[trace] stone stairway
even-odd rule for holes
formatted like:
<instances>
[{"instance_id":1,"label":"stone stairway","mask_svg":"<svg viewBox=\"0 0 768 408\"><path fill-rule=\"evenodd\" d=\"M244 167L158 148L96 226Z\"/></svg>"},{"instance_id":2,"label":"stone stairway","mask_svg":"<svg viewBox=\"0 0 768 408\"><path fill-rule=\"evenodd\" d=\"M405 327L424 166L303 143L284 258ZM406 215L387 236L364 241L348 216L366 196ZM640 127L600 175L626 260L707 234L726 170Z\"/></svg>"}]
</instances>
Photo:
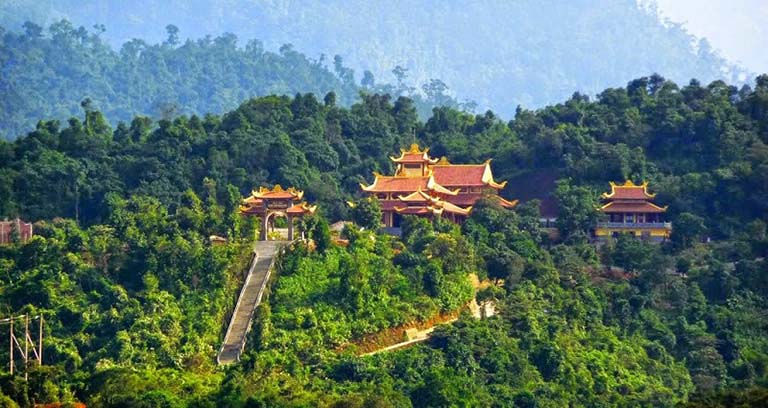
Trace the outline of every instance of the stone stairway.
<instances>
[{"instance_id":1,"label":"stone stairway","mask_svg":"<svg viewBox=\"0 0 768 408\"><path fill-rule=\"evenodd\" d=\"M238 361L244 348L247 334L250 328L255 308L260 304L263 293L270 275L272 263L280 248L288 242L284 241L257 241L254 248L255 256L251 264L226 333L224 341L220 349L217 359L218 364L223 365Z\"/></svg>"}]
</instances>

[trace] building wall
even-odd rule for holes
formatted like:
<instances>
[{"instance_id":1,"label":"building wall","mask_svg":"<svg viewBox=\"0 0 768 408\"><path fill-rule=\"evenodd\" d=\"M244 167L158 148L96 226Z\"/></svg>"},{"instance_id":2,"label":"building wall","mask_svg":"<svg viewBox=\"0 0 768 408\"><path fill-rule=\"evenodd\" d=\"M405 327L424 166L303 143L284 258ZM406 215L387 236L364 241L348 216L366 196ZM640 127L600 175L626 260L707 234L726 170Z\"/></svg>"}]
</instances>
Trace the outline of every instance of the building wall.
<instances>
[{"instance_id":1,"label":"building wall","mask_svg":"<svg viewBox=\"0 0 768 408\"><path fill-rule=\"evenodd\" d=\"M27 242L33 235L33 227L31 223L26 223L18 219L11 221L0 221L0 244L7 244L11 243L12 234L15 228L19 233L21 242Z\"/></svg>"},{"instance_id":2,"label":"building wall","mask_svg":"<svg viewBox=\"0 0 768 408\"><path fill-rule=\"evenodd\" d=\"M672 230L659 228L642 229L632 228L603 228L599 227L595 229L595 235L598 239L602 239L610 237L615 233L624 233L633 235L638 237L642 237L644 232L649 233L649 238L656 240L663 240L669 238L671 231Z\"/></svg>"}]
</instances>

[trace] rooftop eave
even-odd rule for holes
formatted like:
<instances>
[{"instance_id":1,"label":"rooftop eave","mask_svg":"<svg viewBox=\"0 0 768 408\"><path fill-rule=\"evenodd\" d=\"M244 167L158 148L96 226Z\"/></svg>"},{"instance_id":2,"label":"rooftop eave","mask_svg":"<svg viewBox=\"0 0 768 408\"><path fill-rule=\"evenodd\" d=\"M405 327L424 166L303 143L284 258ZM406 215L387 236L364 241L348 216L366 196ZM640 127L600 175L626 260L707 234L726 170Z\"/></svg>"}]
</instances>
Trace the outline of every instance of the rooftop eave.
<instances>
[{"instance_id":1,"label":"rooftop eave","mask_svg":"<svg viewBox=\"0 0 768 408\"><path fill-rule=\"evenodd\" d=\"M484 162L485 168L481 180L483 184L493 188L499 190L503 189L506 185L507 181L502 182L498 183L494 180L492 172L490 165L492 159L489 159Z\"/></svg>"},{"instance_id":2,"label":"rooftop eave","mask_svg":"<svg viewBox=\"0 0 768 408\"><path fill-rule=\"evenodd\" d=\"M440 193L449 195L454 196L458 195L461 189L459 188L454 190L450 190L436 182L433 175L430 174L429 178L427 182L427 189Z\"/></svg>"},{"instance_id":3,"label":"rooftop eave","mask_svg":"<svg viewBox=\"0 0 768 408\"><path fill-rule=\"evenodd\" d=\"M645 196L649 199L655 198L656 193L648 193L648 181L644 181L641 185L637 185L629 179L622 184L619 184L612 181L608 182L611 187L611 193L602 193L601 198L605 199L609 199L615 196L616 192L616 188L642 188Z\"/></svg>"}]
</instances>

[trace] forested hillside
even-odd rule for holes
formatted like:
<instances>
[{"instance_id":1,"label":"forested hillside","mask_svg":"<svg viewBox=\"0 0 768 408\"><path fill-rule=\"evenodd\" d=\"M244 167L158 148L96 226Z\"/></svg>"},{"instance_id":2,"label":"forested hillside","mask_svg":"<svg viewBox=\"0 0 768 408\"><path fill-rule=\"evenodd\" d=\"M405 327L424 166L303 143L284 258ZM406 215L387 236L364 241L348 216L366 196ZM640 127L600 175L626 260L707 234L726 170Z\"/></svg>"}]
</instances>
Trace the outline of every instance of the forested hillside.
<instances>
[{"instance_id":1,"label":"forested hillside","mask_svg":"<svg viewBox=\"0 0 768 408\"><path fill-rule=\"evenodd\" d=\"M698 406L736 399L755 405L765 400L768 383L768 266L768 77L760 76L753 88L740 89L721 82L680 86L657 75L632 80L626 87L606 89L593 100L578 94L560 104L533 111L520 109L509 123L490 112L478 115L440 107L422 123L411 99L365 94L349 108L338 106L335 94L256 97L223 115L179 116L154 122L141 116L112 128L102 113L85 103L84 112L66 123L42 121L32 133L11 142L0 142L0 214L39 222L35 239L0 248L0 304L5 313L44 313L48 322L44 367L31 373L29 382L3 373L0 391L25 407L34 402L82 401L91 406L495 406ZM556 175L560 238L555 241L541 229L535 200L508 212L482 202L461 228L441 221L407 220L401 240L350 227L343 234L349 245L339 246L329 239L327 221L352 218L366 224L343 203L358 196L358 182L371 180L371 171L391 172L389 156L415 141L458 163L493 159L494 173L499 180L540 172ZM318 202L323 214L303 224L314 244L294 246L281 260L267 301L259 308L243 362L221 371L213 363L247 255L253 224L237 215L238 200L254 186L276 183L304 188L308 200ZM623 237L599 249L587 243L599 192L624 179L649 180L675 227L671 241L661 246ZM429 342L396 352L358 358L349 343L372 333L455 309L474 295L480 302L496 301L500 314L484 321L464 316L452 325L439 328ZM476 293L468 283L470 273L497 283ZM212 234L229 237L229 244L211 247L206 238Z\"/></svg>"},{"instance_id":2,"label":"forested hillside","mask_svg":"<svg viewBox=\"0 0 768 408\"><path fill-rule=\"evenodd\" d=\"M256 2L245 0L140 0L128 2L106 2L94 0L8 0L0 9L0 24L11 30L19 30L27 19L43 26L64 18L86 27L102 23L108 30L102 36L117 47L137 37L156 43L165 39L164 28L168 23L178 25L183 35L195 39L231 32L244 40L259 39L272 51L289 42L308 56L341 55L348 66L357 71L359 81L367 69L379 83L393 83L396 79L390 71L398 65L407 69L413 87L438 77L452 89L459 100L475 100L484 111L489 106L506 118L511 118L518 103L532 109L563 100L576 91L595 94L605 88L623 85L627 79L656 72L680 82L693 78L708 82L716 79L735 80L741 72L739 68L725 61L704 41L699 42L679 25L661 21L655 10L644 6L654 2L630 0L575 0L564 2L482 0L460 4L433 0L389 1L361 1L335 0L315 3L295 0Z\"/></svg>"},{"instance_id":3,"label":"forested hillside","mask_svg":"<svg viewBox=\"0 0 768 408\"><path fill-rule=\"evenodd\" d=\"M322 94L334 90L339 96L340 102L351 103L357 95L357 86L341 81L320 62L311 60L288 46L281 48L279 53L265 51L261 43L254 40L239 46L235 36L230 34L182 42L174 28L169 28L167 39L162 43L150 44L138 39L126 42L117 53L101 38L103 27L90 31L63 20L53 24L46 30L31 23L26 24L24 33L18 34L0 29L0 63L3 67L0 88L5 90L0 107L0 131L5 138L13 138L31 130L40 118L57 118L63 120L80 112L81 101L87 99L111 121L129 121L137 114L159 119L184 114L220 113L234 108L243 100L260 95L311 92Z\"/></svg>"},{"instance_id":4,"label":"forested hillside","mask_svg":"<svg viewBox=\"0 0 768 408\"><path fill-rule=\"evenodd\" d=\"M4 96L0 102L0 138L12 139L33 129L40 118L65 120L77 114L83 108L100 110L110 123L129 122L136 115L156 119L171 118L181 115L221 114L237 107L243 100L266 95L293 95L297 93L336 94L338 103L346 107L358 100L359 92L377 92L411 96L421 116L427 116L433 106L461 106L456 100L447 95L448 89L440 80L432 80L425 83L418 93L405 82L408 73L394 66L399 80L393 85L382 83L376 84L370 75L361 77L357 83L353 70L345 66L341 57L312 59L296 50L289 44L280 45L279 52L267 51L259 40L252 40L240 45L236 36L232 34L183 41L177 27L167 25L165 41L152 44L136 38L126 42L116 52L104 39L105 26L98 25L89 30L81 26L77 28L65 19L50 25L47 29L30 22L25 23L23 33L7 31L0 25L0 64L3 68L0 83Z\"/></svg>"}]
</instances>

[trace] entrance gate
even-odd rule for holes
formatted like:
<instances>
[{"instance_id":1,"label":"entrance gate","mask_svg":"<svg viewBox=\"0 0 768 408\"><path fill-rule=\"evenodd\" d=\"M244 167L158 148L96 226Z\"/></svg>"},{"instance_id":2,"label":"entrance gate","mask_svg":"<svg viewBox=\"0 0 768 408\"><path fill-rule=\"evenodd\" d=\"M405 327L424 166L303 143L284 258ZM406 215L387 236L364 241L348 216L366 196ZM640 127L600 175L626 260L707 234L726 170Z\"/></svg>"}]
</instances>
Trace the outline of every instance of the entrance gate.
<instances>
[{"instance_id":1,"label":"entrance gate","mask_svg":"<svg viewBox=\"0 0 768 408\"><path fill-rule=\"evenodd\" d=\"M280 185L276 185L271 189L264 187L260 187L258 191L254 190L250 196L243 200L240 210L241 214L251 216L257 216L261 218L261 228L259 240L264 241L268 240L268 233L270 225L274 225L274 217L286 217L288 225L288 241L294 240L294 223L295 219L308 214L313 214L316 210L317 206L312 206L301 200L305 192L293 188L283 189Z\"/></svg>"}]
</instances>

